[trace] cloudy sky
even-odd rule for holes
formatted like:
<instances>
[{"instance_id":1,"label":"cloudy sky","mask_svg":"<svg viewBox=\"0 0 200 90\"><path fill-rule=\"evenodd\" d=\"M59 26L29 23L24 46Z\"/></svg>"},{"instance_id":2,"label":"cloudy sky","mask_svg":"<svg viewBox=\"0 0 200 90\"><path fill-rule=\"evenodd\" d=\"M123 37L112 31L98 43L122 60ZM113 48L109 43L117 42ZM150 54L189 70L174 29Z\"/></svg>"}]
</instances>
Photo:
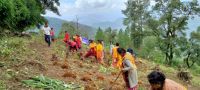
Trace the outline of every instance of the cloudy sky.
<instances>
[{"instance_id":1,"label":"cloudy sky","mask_svg":"<svg viewBox=\"0 0 200 90\"><path fill-rule=\"evenodd\" d=\"M60 0L61 6L60 4L59 10L61 14L61 16L57 16L57 15L49 11L48 10L45 16L55 17L70 21L75 21L76 16L78 16L79 20L81 23L90 24L99 22L110 21L114 21L120 18L122 18L124 17L122 13L121 14L121 10L125 9L125 2L128 0Z\"/></svg>"}]
</instances>

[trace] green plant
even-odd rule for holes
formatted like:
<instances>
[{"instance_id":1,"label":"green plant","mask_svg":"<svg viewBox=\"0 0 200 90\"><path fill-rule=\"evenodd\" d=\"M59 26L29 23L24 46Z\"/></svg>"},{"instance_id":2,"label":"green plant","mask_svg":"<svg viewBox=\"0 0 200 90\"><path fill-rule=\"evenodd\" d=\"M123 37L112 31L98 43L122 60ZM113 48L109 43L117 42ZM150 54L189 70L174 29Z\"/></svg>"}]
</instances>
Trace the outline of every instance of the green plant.
<instances>
[{"instance_id":1,"label":"green plant","mask_svg":"<svg viewBox=\"0 0 200 90\"><path fill-rule=\"evenodd\" d=\"M6 90L6 86L3 81L0 81L0 90Z\"/></svg>"},{"instance_id":2,"label":"green plant","mask_svg":"<svg viewBox=\"0 0 200 90\"><path fill-rule=\"evenodd\" d=\"M42 75L41 75L39 76L34 77L29 80L23 80L22 83L27 86L29 87L38 88L50 90L74 90L74 89L78 90L82 90L84 88L79 85L77 85L73 83L69 83L67 84L62 81L52 79L45 77Z\"/></svg>"}]
</instances>

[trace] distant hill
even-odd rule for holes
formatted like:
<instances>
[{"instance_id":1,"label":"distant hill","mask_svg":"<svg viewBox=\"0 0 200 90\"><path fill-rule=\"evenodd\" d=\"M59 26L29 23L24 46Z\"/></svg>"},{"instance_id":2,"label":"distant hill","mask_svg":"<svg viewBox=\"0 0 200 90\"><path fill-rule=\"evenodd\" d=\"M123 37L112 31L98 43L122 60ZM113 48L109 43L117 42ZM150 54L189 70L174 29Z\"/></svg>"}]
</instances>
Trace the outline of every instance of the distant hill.
<instances>
[{"instance_id":1,"label":"distant hill","mask_svg":"<svg viewBox=\"0 0 200 90\"><path fill-rule=\"evenodd\" d=\"M125 26L123 24L123 18L120 18L114 21L110 21L100 22L92 24L92 26L96 27L96 28L100 27L104 29L110 27L114 29L125 29Z\"/></svg>"},{"instance_id":2,"label":"distant hill","mask_svg":"<svg viewBox=\"0 0 200 90\"><path fill-rule=\"evenodd\" d=\"M68 23L76 28L76 23L75 22L63 20L58 18L50 17L45 17L48 21L49 22L49 26L54 28L56 32L56 35L58 35L62 27L63 22L64 23ZM82 24L79 23L78 26L79 26L79 30L83 32L88 34L89 36L90 34L90 38L94 38L94 36L96 32L96 28L86 25Z\"/></svg>"},{"instance_id":3,"label":"distant hill","mask_svg":"<svg viewBox=\"0 0 200 90\"><path fill-rule=\"evenodd\" d=\"M96 28L86 25L78 23L80 24L78 24L79 30L80 32L85 33L90 37L88 38L94 38L97 30ZM72 26L77 27L77 23L73 22L69 22Z\"/></svg>"}]
</instances>

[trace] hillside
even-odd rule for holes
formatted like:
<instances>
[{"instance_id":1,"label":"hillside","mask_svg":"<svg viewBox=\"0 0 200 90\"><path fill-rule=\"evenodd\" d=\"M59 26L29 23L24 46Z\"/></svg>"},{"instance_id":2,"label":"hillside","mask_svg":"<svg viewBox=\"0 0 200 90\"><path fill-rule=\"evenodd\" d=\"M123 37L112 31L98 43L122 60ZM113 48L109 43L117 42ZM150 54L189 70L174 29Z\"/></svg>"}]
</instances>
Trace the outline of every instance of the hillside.
<instances>
[{"instance_id":1,"label":"hillside","mask_svg":"<svg viewBox=\"0 0 200 90\"><path fill-rule=\"evenodd\" d=\"M38 87L34 88L26 85L21 82L24 80L30 79L34 77L42 75L49 78L58 80L63 81L67 84L68 83L72 83L82 87L75 90L82 90L82 88L86 88L84 90L108 90L114 84L112 90L124 90L124 86L125 84L121 74L119 78L116 82L113 82L116 78L119 72L119 70L111 68L109 63L111 59L110 55L106 53L105 59L106 65L101 65L94 62L94 58L87 59L83 61L78 58L78 53L71 53L67 56L65 56L67 51L64 44L61 39L59 39L53 43L52 47L49 48L45 43L42 36L32 36L32 38L20 38L16 37L4 39L0 44L2 48L2 42L8 41L4 44L9 48L3 48L4 51L9 49L10 53L9 54L5 52L1 52L4 56L0 58L2 61L0 64L0 73L1 71L0 77L1 81L0 82L0 90L29 90L27 89L34 90L38 90ZM178 71L172 68L161 65L158 65L150 61L139 58L137 59L136 64L138 68L139 80L139 90L147 90L149 87L149 85L146 77L148 73L152 71L155 67L159 67L159 69L167 75L167 77L183 84L188 87L188 90L199 90L200 79L198 76L194 76L191 85L185 82L178 79L176 75ZM82 52L86 52L85 45ZM12 45L20 45L17 47ZM16 50L17 48L17 52L11 52ZM37 86L42 84L36 84ZM108 53L108 51L105 52Z\"/></svg>"}]
</instances>

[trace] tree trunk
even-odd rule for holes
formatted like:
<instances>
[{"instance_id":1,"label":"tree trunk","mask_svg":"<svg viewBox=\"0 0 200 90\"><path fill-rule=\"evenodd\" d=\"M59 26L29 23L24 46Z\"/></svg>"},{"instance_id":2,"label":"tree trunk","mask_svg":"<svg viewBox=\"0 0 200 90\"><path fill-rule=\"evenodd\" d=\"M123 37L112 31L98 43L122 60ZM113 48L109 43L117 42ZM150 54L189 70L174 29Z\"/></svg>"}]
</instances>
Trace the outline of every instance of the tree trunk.
<instances>
[{"instance_id":1,"label":"tree trunk","mask_svg":"<svg viewBox=\"0 0 200 90\"><path fill-rule=\"evenodd\" d=\"M191 54L190 51L187 55L186 59L185 60L187 67L190 68L189 61L189 59Z\"/></svg>"}]
</instances>

